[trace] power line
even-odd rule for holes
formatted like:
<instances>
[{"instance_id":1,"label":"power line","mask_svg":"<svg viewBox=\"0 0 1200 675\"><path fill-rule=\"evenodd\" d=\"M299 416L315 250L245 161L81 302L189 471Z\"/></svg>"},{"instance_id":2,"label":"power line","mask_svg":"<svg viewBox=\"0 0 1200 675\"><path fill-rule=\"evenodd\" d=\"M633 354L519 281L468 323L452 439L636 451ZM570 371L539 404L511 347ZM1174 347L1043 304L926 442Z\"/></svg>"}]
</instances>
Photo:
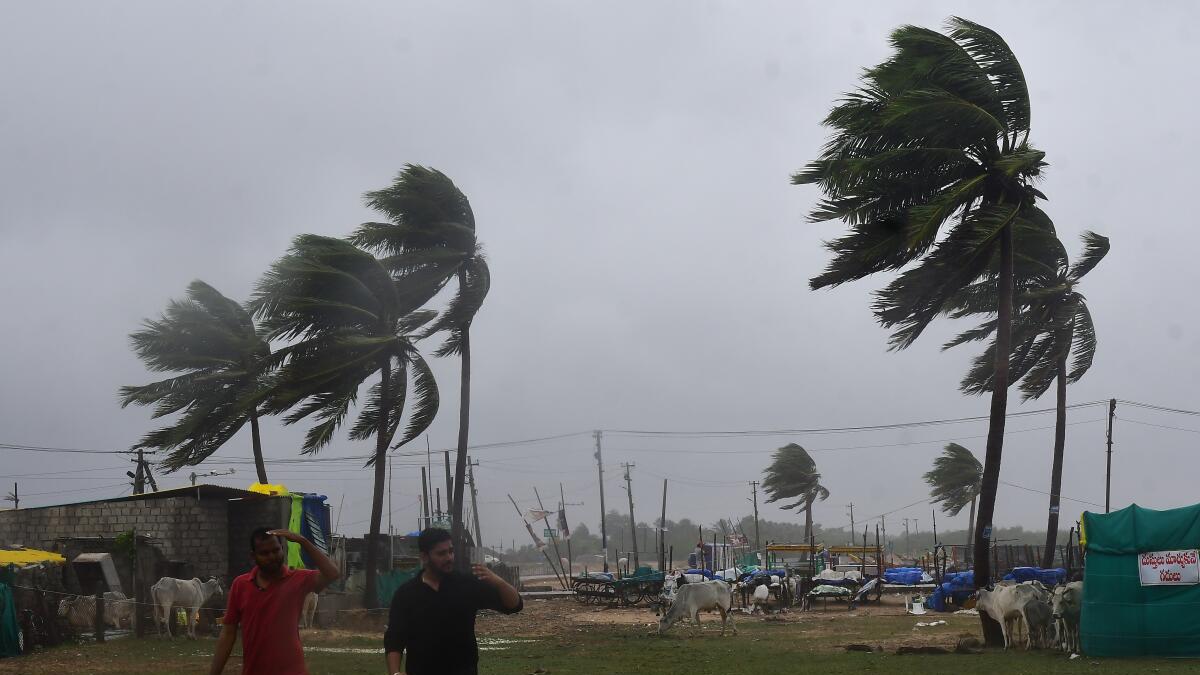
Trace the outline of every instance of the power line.
<instances>
[{"instance_id":1,"label":"power line","mask_svg":"<svg viewBox=\"0 0 1200 675\"><path fill-rule=\"evenodd\" d=\"M1139 425L1159 428L1164 429L1174 430L1200 434L1200 430L1188 428L1178 427L1168 425L1164 425L1135 420L1123 417L1116 417L1117 420L1133 423Z\"/></svg>"},{"instance_id":2,"label":"power line","mask_svg":"<svg viewBox=\"0 0 1200 675\"><path fill-rule=\"evenodd\" d=\"M820 428L765 430L697 431L614 430L603 430L607 433L638 436L724 437L729 436L767 436L827 434L848 433L943 425L991 420L989 415L979 416L919 421L877 425ZM1057 412L1057 408L1040 409L1007 413L1006 418L1015 418L1048 413ZM1068 405L1066 409L1077 409L1104 404L1108 401L1095 401Z\"/></svg>"},{"instance_id":3,"label":"power line","mask_svg":"<svg viewBox=\"0 0 1200 675\"><path fill-rule=\"evenodd\" d=\"M1125 405L1164 412L1194 416L1200 416L1200 411L1196 411L1166 407L1146 403L1130 401L1121 399L1116 399L1118 403Z\"/></svg>"},{"instance_id":4,"label":"power line","mask_svg":"<svg viewBox=\"0 0 1200 675\"><path fill-rule=\"evenodd\" d=\"M132 454L134 451L126 450L109 450L39 446L0 442L0 449L9 450L35 452L58 453L93 454Z\"/></svg>"},{"instance_id":5,"label":"power line","mask_svg":"<svg viewBox=\"0 0 1200 675\"><path fill-rule=\"evenodd\" d=\"M1049 492L1034 489L1004 481L997 481L1001 484L1030 492L1049 496L1053 496L1053 494ZM1059 494L1058 498L1065 500L1097 507L1104 508L1104 505L1084 500L1076 499Z\"/></svg>"}]
</instances>

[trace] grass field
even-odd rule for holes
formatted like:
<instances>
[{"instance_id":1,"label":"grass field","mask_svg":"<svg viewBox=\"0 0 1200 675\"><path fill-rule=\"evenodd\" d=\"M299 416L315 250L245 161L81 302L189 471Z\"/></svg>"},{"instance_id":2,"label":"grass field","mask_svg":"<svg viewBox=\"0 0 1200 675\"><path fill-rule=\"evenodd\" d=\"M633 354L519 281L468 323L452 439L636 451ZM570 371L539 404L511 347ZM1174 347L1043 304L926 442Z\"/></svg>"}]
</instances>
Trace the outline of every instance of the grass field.
<instances>
[{"instance_id":1,"label":"grass field","mask_svg":"<svg viewBox=\"0 0 1200 675\"><path fill-rule=\"evenodd\" d=\"M948 620L945 626L917 628L918 618L904 615L848 613L844 610L786 615L783 621L738 616L739 635L721 638L716 623L708 623L699 631L679 625L664 637L655 635L650 612L579 610L566 600L533 609L519 624L506 617L484 617L480 623L482 652L480 672L486 675L633 673L688 675L817 672L824 674L874 673L938 675L1069 673L1200 673L1200 662L1155 660L1121 661L1080 658L1072 660L1057 652L990 652L979 654L896 655L898 647L918 645L952 648L960 637L978 634L978 619L965 616L923 617ZM162 675L206 672L215 640L117 639L108 643L65 646L21 658L0 661L0 673L43 675L70 673ZM379 634L341 631L304 631L309 671L314 675L385 673ZM860 643L883 648L875 653L846 652L844 644ZM240 660L232 660L225 673L240 673Z\"/></svg>"}]
</instances>

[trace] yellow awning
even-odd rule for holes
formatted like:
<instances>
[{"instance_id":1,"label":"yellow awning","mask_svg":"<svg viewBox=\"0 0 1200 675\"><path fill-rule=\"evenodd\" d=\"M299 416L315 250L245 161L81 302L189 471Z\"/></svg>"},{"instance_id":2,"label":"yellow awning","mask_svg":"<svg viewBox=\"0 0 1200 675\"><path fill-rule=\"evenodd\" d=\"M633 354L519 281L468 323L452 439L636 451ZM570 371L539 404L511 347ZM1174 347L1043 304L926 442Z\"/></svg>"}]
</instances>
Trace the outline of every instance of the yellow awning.
<instances>
[{"instance_id":1,"label":"yellow awning","mask_svg":"<svg viewBox=\"0 0 1200 675\"><path fill-rule=\"evenodd\" d=\"M0 549L0 566L15 565L23 566L47 562L61 564L65 563L65 558L61 555L51 552L33 549L26 549L12 550Z\"/></svg>"}]
</instances>

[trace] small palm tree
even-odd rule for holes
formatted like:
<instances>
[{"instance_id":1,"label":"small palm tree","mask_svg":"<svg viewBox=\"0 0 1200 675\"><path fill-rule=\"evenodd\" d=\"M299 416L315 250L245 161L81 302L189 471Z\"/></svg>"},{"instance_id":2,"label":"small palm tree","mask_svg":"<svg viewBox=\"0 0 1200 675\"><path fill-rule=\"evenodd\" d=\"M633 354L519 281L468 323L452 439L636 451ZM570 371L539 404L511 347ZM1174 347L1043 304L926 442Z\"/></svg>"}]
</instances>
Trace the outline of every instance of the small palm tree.
<instances>
[{"instance_id":1,"label":"small palm tree","mask_svg":"<svg viewBox=\"0 0 1200 675\"><path fill-rule=\"evenodd\" d=\"M259 334L250 314L236 301L229 299L199 279L188 286L186 300L172 300L161 319L144 321L143 328L130 336L136 354L152 372L182 373L147 385L121 387L121 405L155 405L154 418L182 413L175 423L147 434L137 446L168 453L161 464L168 472L201 463L234 436L249 421L258 482L267 483L258 419L260 412L256 399L263 389L263 381L270 369L271 350L266 340Z\"/></svg>"},{"instance_id":2,"label":"small palm tree","mask_svg":"<svg viewBox=\"0 0 1200 675\"><path fill-rule=\"evenodd\" d=\"M376 576L388 448L392 444L412 392L407 428L394 447L400 447L427 430L438 410L438 390L430 367L413 345L414 334L433 317L431 312L410 312L402 300L407 290L394 280L380 261L346 241L313 235L298 236L288 254L273 265L259 284L251 305L271 338L295 341L276 353L282 363L274 377L265 408L273 413L288 413L283 420L288 425L315 415L317 423L307 432L302 452L314 453L332 441L367 380L379 378L370 388L349 435L352 440L375 439L375 452L366 465L374 467L374 487L370 523L370 544L367 549L365 603L376 606Z\"/></svg>"},{"instance_id":3,"label":"small palm tree","mask_svg":"<svg viewBox=\"0 0 1200 675\"><path fill-rule=\"evenodd\" d=\"M931 490L930 495L933 503L940 503L942 511L952 517L957 516L965 506L970 506L968 532L974 533L976 504L982 481L982 466L976 457L966 448L956 443L950 443L945 446L942 455L935 459L933 469L923 475ZM971 560L971 547L968 545L966 557L968 564Z\"/></svg>"},{"instance_id":4,"label":"small palm tree","mask_svg":"<svg viewBox=\"0 0 1200 675\"><path fill-rule=\"evenodd\" d=\"M1064 252L1059 263L1052 267L1033 267L1032 274L1022 277L1014 302L1018 310L1010 359L1011 381L1019 382L1024 401L1039 398L1054 385L1056 390L1056 420L1046 541L1042 562L1045 567L1052 567L1058 529L1061 485L1065 446L1067 385L1079 381L1093 364L1097 344L1095 328L1086 299L1077 289L1084 278L1110 251L1109 239L1093 232L1084 232L1084 252L1074 265L1069 265ZM991 337L994 341L976 361L959 386L965 393L982 393L991 389L992 363L995 353L995 320L990 320L952 340L944 348ZM990 312L989 301L980 301L991 289L977 286L966 291L955 317Z\"/></svg>"},{"instance_id":5,"label":"small palm tree","mask_svg":"<svg viewBox=\"0 0 1200 675\"><path fill-rule=\"evenodd\" d=\"M469 439L471 366L470 327L490 288L490 270L475 235L475 220L469 201L448 176L434 169L408 164L389 187L366 194L368 204L385 215L389 221L365 223L349 238L356 244L385 256L383 262L404 285L406 293L404 300L412 311L424 305L452 280L456 280L456 290L447 307L427 330L425 336L445 331L449 337L434 354L439 357L458 355L461 363L459 425L453 496L449 496L454 543L458 550L463 550L463 500Z\"/></svg>"},{"instance_id":6,"label":"small palm tree","mask_svg":"<svg viewBox=\"0 0 1200 675\"><path fill-rule=\"evenodd\" d=\"M796 499L794 503L784 505L780 508L789 509L803 508L805 513L805 541L810 540L813 531L812 506L815 501L828 499L831 493L820 483L821 475L818 471L814 460L804 448L793 442L774 451L772 462L765 471L763 486L768 495L767 503L773 503L777 501Z\"/></svg>"}]
</instances>

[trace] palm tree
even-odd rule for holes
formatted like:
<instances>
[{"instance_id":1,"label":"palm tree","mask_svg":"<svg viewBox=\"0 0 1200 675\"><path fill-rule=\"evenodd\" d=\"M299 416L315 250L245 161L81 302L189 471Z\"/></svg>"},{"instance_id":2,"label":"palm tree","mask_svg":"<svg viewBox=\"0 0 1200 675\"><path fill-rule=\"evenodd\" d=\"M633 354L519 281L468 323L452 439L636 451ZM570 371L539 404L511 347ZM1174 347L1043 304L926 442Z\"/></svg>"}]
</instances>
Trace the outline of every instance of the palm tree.
<instances>
[{"instance_id":1,"label":"palm tree","mask_svg":"<svg viewBox=\"0 0 1200 675\"><path fill-rule=\"evenodd\" d=\"M935 459L933 469L923 475L931 489L930 496L933 503L940 503L942 511L952 517L957 516L965 506L970 506L968 526L968 531L974 533L976 504L982 482L982 466L976 457L966 448L956 443L950 443L945 446L942 455ZM966 557L968 564L971 560L971 550L968 546Z\"/></svg>"},{"instance_id":2,"label":"palm tree","mask_svg":"<svg viewBox=\"0 0 1200 675\"><path fill-rule=\"evenodd\" d=\"M1053 563L1058 529L1062 472L1064 459L1066 424L1066 389L1085 375L1093 363L1097 344L1094 325L1085 297L1077 290L1082 278L1098 265L1110 250L1109 238L1086 231L1083 235L1084 250L1079 260L1070 266L1064 253L1056 266L1033 268L1040 272L1024 277L1014 300L1018 313L1010 357L1011 382L1019 382L1023 400L1038 399L1054 385L1056 390L1056 420L1046 544L1043 555L1043 566L1050 567ZM959 387L966 393L981 393L991 388L992 363L996 349L995 340L973 365ZM992 289L977 287L966 290L956 316L987 313L991 310L986 298ZM995 336L995 320L990 320L952 340L944 348Z\"/></svg>"},{"instance_id":3,"label":"palm tree","mask_svg":"<svg viewBox=\"0 0 1200 675\"><path fill-rule=\"evenodd\" d=\"M436 416L439 401L436 383L428 364L413 345L414 333L432 318L432 312L408 312L402 300L407 290L391 277L381 261L344 240L304 234L296 239L289 253L274 264L258 285L251 307L261 319L271 338L295 341L277 352L280 365L265 406L272 413L288 412L283 421L288 425L314 415L318 422L307 432L302 452L313 454L332 441L367 379L379 378L371 387L349 434L351 440L375 439L375 451L366 465L374 467L374 486L366 567L365 604L376 607L376 576L388 449L400 424L410 390L413 398L402 439L393 447L400 447L425 431Z\"/></svg>"},{"instance_id":4,"label":"palm tree","mask_svg":"<svg viewBox=\"0 0 1200 675\"><path fill-rule=\"evenodd\" d=\"M811 508L814 502L818 500L825 501L830 495L829 491L820 484L821 475L817 470L815 462L804 448L793 442L774 451L772 464L766 469L763 487L768 495L767 503L794 499L799 500L780 508L791 509L803 507L805 514L805 541L812 537L813 527Z\"/></svg>"},{"instance_id":5,"label":"palm tree","mask_svg":"<svg viewBox=\"0 0 1200 675\"><path fill-rule=\"evenodd\" d=\"M249 313L237 302L226 297L204 282L197 280L188 285L186 300L171 300L161 319L144 321L143 328L130 336L136 354L152 372L182 373L147 385L121 387L121 405L154 405L154 419L182 412L175 424L150 432L135 446L168 452L161 465L169 471L199 464L232 438L249 421L251 429L253 455L259 483L267 483L258 418L260 413L255 397L262 392L264 378L270 370L271 350L266 340L259 334Z\"/></svg>"},{"instance_id":6,"label":"palm tree","mask_svg":"<svg viewBox=\"0 0 1200 675\"><path fill-rule=\"evenodd\" d=\"M952 18L947 35L911 25L892 32L893 57L866 72L862 86L835 106L824 122L835 131L820 157L792 178L796 184L817 184L826 195L810 217L816 221L844 219L851 232L827 245L834 255L826 271L810 280L813 289L834 286L874 274L909 267L878 294L874 309L882 325L893 329L892 348L908 348L934 318L946 312L948 303L962 288L983 277L996 283L997 354L1009 354L1014 268L1014 234L1019 230L1042 231L1053 226L1034 203L1044 196L1032 186L1044 166L1044 153L1029 145L1030 109L1028 90L1019 63L1003 39L992 30L961 18ZM986 535L993 517L1007 407L1008 359L998 355L994 367L989 430L974 542L977 584L986 584L991 576ZM1000 638L999 626L983 619L990 643Z\"/></svg>"},{"instance_id":7,"label":"palm tree","mask_svg":"<svg viewBox=\"0 0 1200 675\"><path fill-rule=\"evenodd\" d=\"M490 288L490 271L476 238L474 216L468 199L447 176L437 170L408 164L388 188L367 193L368 205L384 214L388 221L365 223L349 238L356 244L386 256L382 261L407 288L406 302L414 309L427 303L451 280L456 280L456 290L447 307L427 330L425 336L446 331L448 338L434 354L439 357L458 355L461 363L459 426L453 495L450 499L454 545L463 551L463 503L469 433L471 360L470 327Z\"/></svg>"}]
</instances>

